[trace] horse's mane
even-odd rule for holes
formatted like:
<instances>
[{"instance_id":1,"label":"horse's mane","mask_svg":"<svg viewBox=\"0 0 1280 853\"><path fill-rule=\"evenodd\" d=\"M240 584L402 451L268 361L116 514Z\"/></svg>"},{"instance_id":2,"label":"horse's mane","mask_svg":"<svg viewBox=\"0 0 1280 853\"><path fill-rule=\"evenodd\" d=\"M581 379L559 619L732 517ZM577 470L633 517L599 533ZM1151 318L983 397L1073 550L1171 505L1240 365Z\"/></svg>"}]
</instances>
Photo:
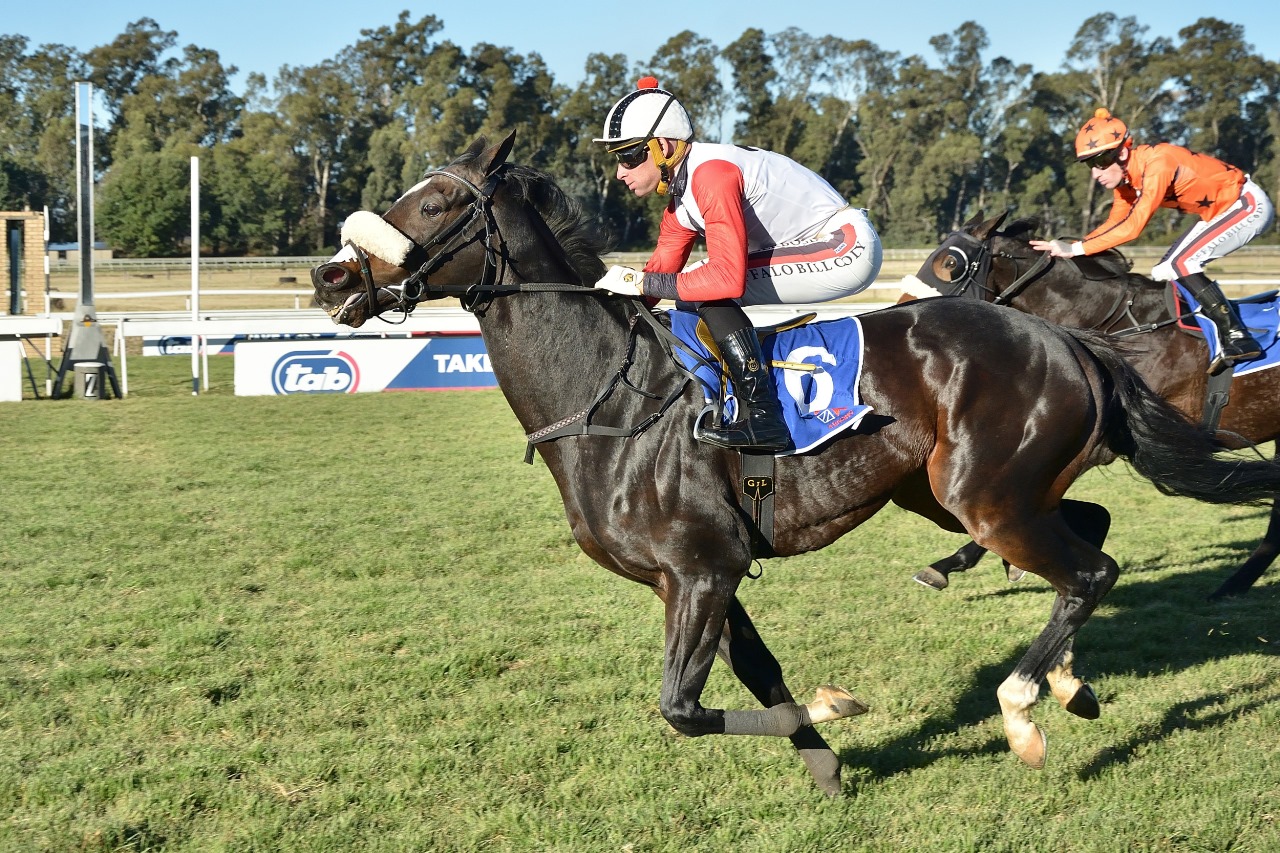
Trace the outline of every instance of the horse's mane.
<instances>
[{"instance_id":1,"label":"horse's mane","mask_svg":"<svg viewBox=\"0 0 1280 853\"><path fill-rule=\"evenodd\" d=\"M1093 280L1126 276L1131 273L1132 263L1118 248L1112 248L1097 254L1084 257L1077 257L1075 261L1087 278ZM1038 217L1030 216L1015 219L998 233L1002 236L1025 243L1033 239L1043 224Z\"/></svg>"},{"instance_id":2,"label":"horse's mane","mask_svg":"<svg viewBox=\"0 0 1280 853\"><path fill-rule=\"evenodd\" d=\"M610 239L598 221L588 216L578 201L560 188L550 176L531 167L507 162L499 168L499 174L514 190L517 196L536 210L565 253L567 259L583 283L594 283L604 274L605 265L600 256L610 249ZM454 162L461 166L475 159L479 152L478 147L475 153L467 152Z\"/></svg>"}]
</instances>

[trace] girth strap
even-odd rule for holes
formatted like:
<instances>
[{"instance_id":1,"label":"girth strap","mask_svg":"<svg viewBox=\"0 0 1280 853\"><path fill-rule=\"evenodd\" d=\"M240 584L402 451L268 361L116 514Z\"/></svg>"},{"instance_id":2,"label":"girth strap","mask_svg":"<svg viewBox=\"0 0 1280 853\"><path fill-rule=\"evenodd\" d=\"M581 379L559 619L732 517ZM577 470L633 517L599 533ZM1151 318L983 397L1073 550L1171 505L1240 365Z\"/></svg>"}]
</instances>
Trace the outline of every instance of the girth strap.
<instances>
[{"instance_id":1,"label":"girth strap","mask_svg":"<svg viewBox=\"0 0 1280 853\"><path fill-rule=\"evenodd\" d=\"M774 557L774 529L775 455L767 453L753 453L741 452L742 472L741 505L752 520L751 543L753 557Z\"/></svg>"},{"instance_id":2,"label":"girth strap","mask_svg":"<svg viewBox=\"0 0 1280 853\"><path fill-rule=\"evenodd\" d=\"M1218 429L1222 411L1229 402L1229 392L1233 377L1233 370L1229 368L1209 376L1207 387L1207 393L1201 425L1211 433L1216 433Z\"/></svg>"}]
</instances>

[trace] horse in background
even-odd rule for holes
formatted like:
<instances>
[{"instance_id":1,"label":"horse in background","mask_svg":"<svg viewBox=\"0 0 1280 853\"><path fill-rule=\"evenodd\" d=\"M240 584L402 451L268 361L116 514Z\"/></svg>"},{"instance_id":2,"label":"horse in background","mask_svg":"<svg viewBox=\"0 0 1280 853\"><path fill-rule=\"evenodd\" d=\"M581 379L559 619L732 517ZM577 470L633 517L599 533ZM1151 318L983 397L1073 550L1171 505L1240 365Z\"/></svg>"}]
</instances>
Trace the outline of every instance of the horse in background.
<instances>
[{"instance_id":1,"label":"horse in background","mask_svg":"<svg viewBox=\"0 0 1280 853\"><path fill-rule=\"evenodd\" d=\"M605 273L593 224L548 176L507 161L515 134L490 147L482 138L448 166L430 172L381 215L365 211L348 216L342 252L311 270L316 300L336 322L356 327L383 313L410 312L423 301L454 297L476 315L499 387L560 490L570 528L581 548L605 569L649 587L664 605L665 633L660 713L678 731L689 736L724 734L788 737L823 792L840 793L839 760L814 725L866 711L848 690L827 687L809 704L796 703L774 658L736 595L741 581L751 573L759 531L738 497L745 485L741 454L698 442L692 428L705 406L704 392L674 357L667 326L642 299L615 296L591 286ZM823 548L893 502L951 531L968 533L983 546L1043 577L1057 593L1048 622L996 692L1010 748L1033 768L1045 763L1045 736L1030 716L1044 680L1068 711L1089 718L1099 715L1098 698L1073 670L1073 639L1118 577L1118 565L1102 548L1106 532L1091 504L1064 499L1066 490L1098 454L1121 454L1162 489L1212 502L1246 503L1280 490L1280 465L1217 459L1210 439L1151 391L1105 339L974 300L925 300L860 317L863 360L858 391L874 412L810 453L779 456L776 460L775 533L770 555L785 556ZM700 699L717 655L765 709L704 708ZM363 450L368 440L352 437L327 451L340 457Z\"/></svg>"},{"instance_id":2,"label":"horse in background","mask_svg":"<svg viewBox=\"0 0 1280 853\"><path fill-rule=\"evenodd\" d=\"M939 294L968 297L1004 305L1066 327L1093 330L1123 339L1123 351L1148 386L1191 419L1201 420L1210 391L1206 342L1182 326L1188 316L1175 316L1168 284L1131 272L1121 252L1057 260L1028 246L1040 224L1033 218L1016 219L1002 229L1007 213L984 220L980 214L946 237L924 262L907 289L921 294L920 283ZM1220 410L1216 437L1223 448L1241 449L1280 438L1280 369L1267 369L1236 375L1230 386L1230 403ZM1241 566L1210 595L1211 599L1246 593L1280 554L1280 506L1272 499L1268 525L1262 540ZM947 587L949 574L975 567L986 550L971 542L917 574L916 580L938 590ZM1237 365L1237 373L1251 364Z\"/></svg>"}]
</instances>

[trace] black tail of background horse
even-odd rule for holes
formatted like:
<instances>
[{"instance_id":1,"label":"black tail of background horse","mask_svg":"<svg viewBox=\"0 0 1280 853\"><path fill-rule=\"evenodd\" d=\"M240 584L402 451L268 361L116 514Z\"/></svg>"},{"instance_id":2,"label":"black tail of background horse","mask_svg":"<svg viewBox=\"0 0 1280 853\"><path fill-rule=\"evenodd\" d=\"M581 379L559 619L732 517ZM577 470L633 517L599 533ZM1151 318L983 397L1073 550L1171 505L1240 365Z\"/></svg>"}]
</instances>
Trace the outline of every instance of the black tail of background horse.
<instances>
[{"instance_id":1,"label":"black tail of background horse","mask_svg":"<svg viewBox=\"0 0 1280 853\"><path fill-rule=\"evenodd\" d=\"M1215 504L1233 504L1270 501L1280 489L1276 465L1266 462L1225 458L1217 455L1220 449L1212 434L1191 422L1180 412L1150 389L1131 365L1103 335L1072 329L1071 334L1084 345L1105 369L1113 386L1114 401L1124 415L1108 425L1107 445L1116 455L1126 458L1137 472L1152 482L1162 493Z\"/></svg>"}]
</instances>

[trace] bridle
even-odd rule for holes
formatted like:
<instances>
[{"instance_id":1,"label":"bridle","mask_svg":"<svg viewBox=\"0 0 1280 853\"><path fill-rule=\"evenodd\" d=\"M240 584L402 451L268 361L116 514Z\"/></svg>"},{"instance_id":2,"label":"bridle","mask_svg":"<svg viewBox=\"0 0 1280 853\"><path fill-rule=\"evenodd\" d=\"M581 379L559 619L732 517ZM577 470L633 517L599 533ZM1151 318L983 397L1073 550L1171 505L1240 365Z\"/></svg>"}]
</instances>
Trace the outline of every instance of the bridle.
<instances>
[{"instance_id":1,"label":"bridle","mask_svg":"<svg viewBox=\"0 0 1280 853\"><path fill-rule=\"evenodd\" d=\"M973 240L975 247L971 255L959 246L950 246L946 249L960 260L962 272L960 276L949 279L950 289L941 293L950 296L965 296L971 287L982 292L982 298L997 305L1007 305L1051 265L1054 258L1044 251L1026 272L1019 274L1009 286L1000 292L987 285L995 257L1012 261L1016 271L1019 258L1006 252L996 252L991 248L995 236L994 232L981 241Z\"/></svg>"},{"instance_id":2,"label":"bridle","mask_svg":"<svg viewBox=\"0 0 1280 853\"><path fill-rule=\"evenodd\" d=\"M425 243L420 243L405 235L414 245L409 256L421 256L422 260L417 270L397 285L375 285L367 251L351 239L344 243L355 255L371 316L390 323L404 322L420 301L452 296L459 297L465 309L474 310L486 291L491 290L498 274L498 253L493 242L499 232L492 215L491 200L498 183L496 174L490 175L483 188L464 178L446 170L431 170L424 174L424 180L443 175L470 192L471 200L465 212ZM485 257L479 282L465 285L435 285L427 283L429 275L441 266L445 258L481 236ZM382 315L389 312L403 315L399 321L388 320Z\"/></svg>"},{"instance_id":3,"label":"bridle","mask_svg":"<svg viewBox=\"0 0 1280 853\"><path fill-rule=\"evenodd\" d=\"M366 250L351 240L343 243L355 253L371 315L389 323L402 323L420 302L449 297L459 298L462 308L473 313L482 313L484 305L494 297L511 293L576 291L598 293L591 286L580 283L547 282L541 283L522 282L505 284L499 283L504 253L500 251L503 241L492 211L493 196L501 180L498 172L491 173L482 187L461 176L447 170L432 170L424 173L424 180L442 175L461 186L472 196L467 211L423 244L400 232L413 246L409 256L423 258L417 270L398 284L378 286L374 282ZM428 278L455 252L477 239L482 239L484 262L478 282L463 284L434 284ZM402 317L399 321L386 320L383 312L401 313Z\"/></svg>"},{"instance_id":4,"label":"bridle","mask_svg":"<svg viewBox=\"0 0 1280 853\"><path fill-rule=\"evenodd\" d=\"M994 232L981 241L969 235L964 234L974 245L972 256L960 246L949 246L946 250L961 260L963 273L950 281L951 289L939 291L945 296L964 296L972 288L981 292L981 297L997 305L1008 305L1056 261L1048 252L1038 252L1039 257L1026 271L1018 274L1009 286L998 292L987 284L994 259L999 258L1012 262L1016 274L1022 258L1012 253L993 250L992 243L999 232ZM1191 316L1190 312L1162 321L1142 323L1133 315L1134 293L1130 284L1126 283L1119 290L1110 306L1103 312L1100 320L1090 328L1118 337L1127 337L1148 333ZM1123 321L1130 324L1126 327L1118 330L1114 328Z\"/></svg>"},{"instance_id":5,"label":"bridle","mask_svg":"<svg viewBox=\"0 0 1280 853\"><path fill-rule=\"evenodd\" d=\"M403 322L421 301L457 296L465 310L483 315L482 305L497 296L516 293L572 291L594 296L612 296L607 292L582 283L544 282L498 283L504 254L498 250L504 244L492 211L492 197L501 179L496 171L489 176L483 187L449 171L431 170L423 178L444 176L465 188L472 195L467 211L423 244L400 232L412 245L409 255L423 258L417 270L397 285L375 285L367 251L354 241L344 241L355 255L371 317L375 316L387 322ZM714 367L655 318L649 309L639 304L628 311L628 343L622 364L588 406L578 412L527 435L526 463L532 461L533 445L571 435L600 435L634 438L652 426L683 395L686 385L698 381L693 369L684 366L673 352L679 348L705 367ZM640 328L651 327L670 358L680 379L665 396L636 387L627 375L633 362ZM619 386L658 402L656 410L633 426L619 427L596 424L592 418ZM484 249L484 262L479 282L467 284L432 284L428 278L456 251L480 238ZM381 317L387 311L403 314L401 321L391 321ZM563 254L563 247L556 243L556 248Z\"/></svg>"}]
</instances>

